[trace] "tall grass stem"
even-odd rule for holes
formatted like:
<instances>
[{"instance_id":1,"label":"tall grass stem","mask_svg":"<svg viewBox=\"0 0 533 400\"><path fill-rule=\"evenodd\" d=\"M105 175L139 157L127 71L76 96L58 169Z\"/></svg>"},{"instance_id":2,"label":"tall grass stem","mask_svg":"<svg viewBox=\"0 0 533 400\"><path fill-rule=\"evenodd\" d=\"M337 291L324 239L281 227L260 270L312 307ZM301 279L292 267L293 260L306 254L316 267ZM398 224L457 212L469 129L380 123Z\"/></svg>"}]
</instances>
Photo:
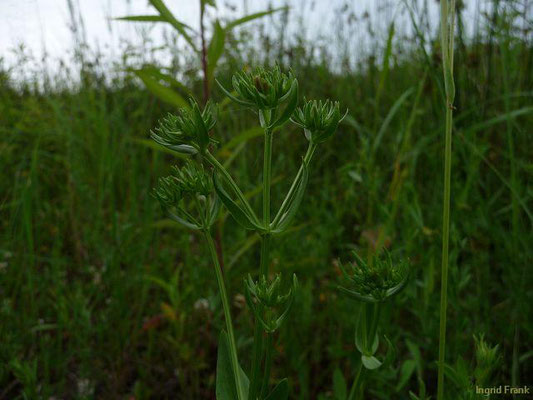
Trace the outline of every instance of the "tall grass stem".
<instances>
[{"instance_id":1,"label":"tall grass stem","mask_svg":"<svg viewBox=\"0 0 533 400\"><path fill-rule=\"evenodd\" d=\"M455 94L453 75L454 31L455 7L455 0L441 0L441 42L446 102L444 163L444 188L443 207L442 248L441 285L440 314L439 343L438 368L438 377L437 400L444 400L444 370L446 334L447 292L448 278L449 256L450 199L451 197L451 167L452 145L453 105Z\"/></svg>"}]
</instances>

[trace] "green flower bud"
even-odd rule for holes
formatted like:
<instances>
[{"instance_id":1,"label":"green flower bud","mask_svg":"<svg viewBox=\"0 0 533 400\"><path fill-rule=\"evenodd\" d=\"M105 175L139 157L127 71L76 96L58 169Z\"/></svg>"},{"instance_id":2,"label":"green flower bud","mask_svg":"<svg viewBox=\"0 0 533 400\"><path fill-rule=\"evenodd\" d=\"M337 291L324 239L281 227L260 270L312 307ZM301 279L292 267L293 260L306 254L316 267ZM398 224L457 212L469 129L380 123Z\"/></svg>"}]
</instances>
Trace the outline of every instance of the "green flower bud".
<instances>
[{"instance_id":1,"label":"green flower bud","mask_svg":"<svg viewBox=\"0 0 533 400\"><path fill-rule=\"evenodd\" d=\"M238 96L234 96L220 85L222 89L228 97L239 104L259 110L272 110L289 100L293 91L297 85L297 81L289 71L288 75L282 72L277 64L274 68L268 70L260 67L251 72L242 71L235 74L232 78L232 86Z\"/></svg>"},{"instance_id":2,"label":"green flower bud","mask_svg":"<svg viewBox=\"0 0 533 400\"><path fill-rule=\"evenodd\" d=\"M171 176L159 178L157 185L154 189L153 192L154 197L156 197L160 204L162 209L166 210L179 204L182 198L182 193L179 187L176 183L175 177Z\"/></svg>"},{"instance_id":3,"label":"green flower bud","mask_svg":"<svg viewBox=\"0 0 533 400\"><path fill-rule=\"evenodd\" d=\"M347 114L347 111L341 116L339 102L333 102L329 100L323 101L312 100L305 103L303 107L297 108L291 118L292 122L303 128L306 138L313 143L319 144L325 141L335 133L339 124Z\"/></svg>"},{"instance_id":4,"label":"green flower bud","mask_svg":"<svg viewBox=\"0 0 533 400\"><path fill-rule=\"evenodd\" d=\"M475 345L476 367L474 371L475 380L478 385L483 386L489 382L492 374L500 362L499 345L491 347L484 339L484 335L474 336Z\"/></svg>"},{"instance_id":5,"label":"green flower bud","mask_svg":"<svg viewBox=\"0 0 533 400\"><path fill-rule=\"evenodd\" d=\"M212 180L206 172L201 164L196 164L192 162L188 161L185 166L180 169L176 166L172 167L172 172L176 183L179 187L181 192L191 194L202 195L207 197L213 190Z\"/></svg>"},{"instance_id":6,"label":"green flower bud","mask_svg":"<svg viewBox=\"0 0 533 400\"><path fill-rule=\"evenodd\" d=\"M166 177L160 178L156 187L153 192L154 197L158 199L162 208L171 218L188 227L194 229L206 229L210 227L218 215L219 205L218 197L210 195L213 193L213 187L211 179L202 166L189 160L183 168L172 167L172 174ZM193 210L187 210L190 206Z\"/></svg>"},{"instance_id":7,"label":"green flower bud","mask_svg":"<svg viewBox=\"0 0 533 400\"><path fill-rule=\"evenodd\" d=\"M406 284L409 272L409 265L407 261L401 261L394 263L391 258L390 253L387 252L384 258L379 257L375 259L373 264L369 265L362 260L355 252L352 252L357 261L348 265L349 272L341 265L344 276L352 283L354 289L348 289L341 287L339 289L352 297L365 302L381 302L398 293Z\"/></svg>"},{"instance_id":8,"label":"green flower bud","mask_svg":"<svg viewBox=\"0 0 533 400\"><path fill-rule=\"evenodd\" d=\"M281 276L280 274L276 274L275 278L269 283L264 275L257 282L253 281L250 275L248 277L245 281L245 284L250 293L257 299L257 301L266 307L275 307L286 302L290 295L290 290L286 295L282 295L280 290Z\"/></svg>"},{"instance_id":9,"label":"green flower bud","mask_svg":"<svg viewBox=\"0 0 533 400\"><path fill-rule=\"evenodd\" d=\"M294 293L298 285L298 282L294 274L293 279L292 286L287 293L282 294L281 289L281 283L282 279L280 274L276 274L275 278L269 282L266 277L262 276L257 282L252 279L250 275L245 280L245 295L247 303L257 319L267 333L272 333L280 327L288 314L292 305L294 297ZM256 306L261 305L264 310L264 315Z\"/></svg>"},{"instance_id":10,"label":"green flower bud","mask_svg":"<svg viewBox=\"0 0 533 400\"><path fill-rule=\"evenodd\" d=\"M179 115L169 114L159 121L159 126L151 134L152 139L158 143L170 149L181 153L190 154L195 154L199 151L204 152L210 142L216 142L209 137L209 131L216 125L215 112L215 108L212 103L208 102L202 112L197 103L191 99L191 109L179 109Z\"/></svg>"}]
</instances>

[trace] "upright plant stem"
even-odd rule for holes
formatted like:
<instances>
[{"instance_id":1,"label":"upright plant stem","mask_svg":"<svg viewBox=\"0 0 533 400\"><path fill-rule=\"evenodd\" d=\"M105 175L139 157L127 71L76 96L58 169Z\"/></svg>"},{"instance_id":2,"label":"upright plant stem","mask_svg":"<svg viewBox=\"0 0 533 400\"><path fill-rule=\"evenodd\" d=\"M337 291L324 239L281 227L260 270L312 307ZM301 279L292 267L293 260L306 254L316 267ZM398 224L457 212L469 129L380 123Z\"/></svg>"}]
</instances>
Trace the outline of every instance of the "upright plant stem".
<instances>
[{"instance_id":1,"label":"upright plant stem","mask_svg":"<svg viewBox=\"0 0 533 400\"><path fill-rule=\"evenodd\" d=\"M271 175L272 143L272 132L266 128L264 138L263 188L263 224L267 230L270 225L270 197ZM261 363L264 352L262 327L256 322L254 329L254 344L252 366L252 373L249 397L250 400L255 400L260 388L260 375ZM271 236L269 233L264 233L261 238L260 274L259 279L266 278L268 274L270 242ZM264 311L260 307L259 312Z\"/></svg>"},{"instance_id":2,"label":"upright plant stem","mask_svg":"<svg viewBox=\"0 0 533 400\"><path fill-rule=\"evenodd\" d=\"M438 381L437 400L443 400L444 396L444 373L446 326L447 298L448 264L449 264L449 234L450 216L451 174L452 136L453 112L453 104L455 92L453 77L454 26L455 0L441 0L441 41L443 64L446 101L445 139L444 162L444 187L443 210L442 247L441 284L440 315L439 344L438 369Z\"/></svg>"},{"instance_id":3,"label":"upright plant stem","mask_svg":"<svg viewBox=\"0 0 533 400\"><path fill-rule=\"evenodd\" d=\"M361 380L363 369L362 361L360 361L359 360L357 369L354 380L351 387L350 394L349 392L348 400L355 400L357 391L360 386L359 383Z\"/></svg>"},{"instance_id":4,"label":"upright plant stem","mask_svg":"<svg viewBox=\"0 0 533 400\"><path fill-rule=\"evenodd\" d=\"M263 222L266 228L270 223L270 197L271 175L272 142L273 136L272 132L267 129L265 130L264 147L264 153L263 176Z\"/></svg>"},{"instance_id":5,"label":"upright plant stem","mask_svg":"<svg viewBox=\"0 0 533 400\"><path fill-rule=\"evenodd\" d=\"M268 387L271 367L272 363L273 341L273 334L267 334L266 338L265 349L265 363L262 386L261 393L261 397L264 398L268 393Z\"/></svg>"},{"instance_id":6,"label":"upright plant stem","mask_svg":"<svg viewBox=\"0 0 533 400\"><path fill-rule=\"evenodd\" d=\"M263 333L259 322L256 321L254 329L254 343L252 357L252 371L250 385L249 399L256 399L260 386L260 376L261 364L263 353ZM261 239L261 250L260 273L260 279L268 273L268 263L270 239L268 235L263 235ZM259 304L257 309L259 313L263 313L263 307Z\"/></svg>"},{"instance_id":7,"label":"upright plant stem","mask_svg":"<svg viewBox=\"0 0 533 400\"><path fill-rule=\"evenodd\" d=\"M228 330L228 337L232 367L234 375L238 399L239 400L244 400L246 395L242 392L241 377L238 360L236 344L231 315L229 301L222 271L220 264L219 264L214 242L209 232L205 230L205 235L208 246L215 268L216 276L223 307L227 332Z\"/></svg>"}]
</instances>

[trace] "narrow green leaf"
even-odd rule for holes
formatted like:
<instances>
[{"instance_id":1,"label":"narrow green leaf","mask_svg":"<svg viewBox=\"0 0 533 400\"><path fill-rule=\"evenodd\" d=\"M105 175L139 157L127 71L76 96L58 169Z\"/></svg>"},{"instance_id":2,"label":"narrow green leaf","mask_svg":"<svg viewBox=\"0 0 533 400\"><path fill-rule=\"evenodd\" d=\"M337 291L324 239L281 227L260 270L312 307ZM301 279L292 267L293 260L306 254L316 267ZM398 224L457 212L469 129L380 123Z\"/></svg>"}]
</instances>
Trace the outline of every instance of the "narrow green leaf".
<instances>
[{"instance_id":1,"label":"narrow green leaf","mask_svg":"<svg viewBox=\"0 0 533 400\"><path fill-rule=\"evenodd\" d=\"M288 380L285 378L278 383L271 393L267 396L265 400L287 400L289 395L289 389Z\"/></svg>"},{"instance_id":2,"label":"narrow green leaf","mask_svg":"<svg viewBox=\"0 0 533 400\"><path fill-rule=\"evenodd\" d=\"M149 91L162 100L168 103L178 107L182 107L189 108L190 106L188 102L179 94L170 88L161 84L151 76L145 71L141 70L133 71L143 82Z\"/></svg>"},{"instance_id":3,"label":"narrow green leaf","mask_svg":"<svg viewBox=\"0 0 533 400\"><path fill-rule=\"evenodd\" d=\"M280 217L277 223L273 226L271 231L274 233L278 233L284 231L289 226L297 212L304 196L309 174L307 165L304 160L302 162L303 167L302 174L297 178L298 180L296 190L290 196L287 202L284 201L285 207L279 210Z\"/></svg>"},{"instance_id":4,"label":"narrow green leaf","mask_svg":"<svg viewBox=\"0 0 533 400\"><path fill-rule=\"evenodd\" d=\"M141 15L137 16L128 16L112 18L115 20L120 21L143 22L166 22L166 20L159 15Z\"/></svg>"},{"instance_id":5,"label":"narrow green leaf","mask_svg":"<svg viewBox=\"0 0 533 400\"><path fill-rule=\"evenodd\" d=\"M416 368L416 362L412 359L410 359L405 361L402 365L400 369L400 375L395 390L396 392L400 392L406 385L413 374Z\"/></svg>"},{"instance_id":6,"label":"narrow green leaf","mask_svg":"<svg viewBox=\"0 0 533 400\"><path fill-rule=\"evenodd\" d=\"M190 28L187 25L177 20L174 16L166 6L162 0L149 0L152 5L159 11L161 17L173 26L183 37L190 46L196 51L196 48L191 38L186 31L186 28Z\"/></svg>"},{"instance_id":7,"label":"narrow green leaf","mask_svg":"<svg viewBox=\"0 0 533 400\"><path fill-rule=\"evenodd\" d=\"M444 374L459 388L463 388L462 378L460 377L458 373L453 367L448 364L444 364Z\"/></svg>"},{"instance_id":8,"label":"narrow green leaf","mask_svg":"<svg viewBox=\"0 0 533 400\"><path fill-rule=\"evenodd\" d=\"M333 376L333 388L334 396L335 400L346 400L347 396L347 386L346 381L343 375L341 370L337 367L334 371Z\"/></svg>"},{"instance_id":9,"label":"narrow green leaf","mask_svg":"<svg viewBox=\"0 0 533 400\"><path fill-rule=\"evenodd\" d=\"M238 104L248 107L252 104L242 100L235 96L230 92L229 92L216 78L215 81L226 97Z\"/></svg>"},{"instance_id":10,"label":"narrow green leaf","mask_svg":"<svg viewBox=\"0 0 533 400\"><path fill-rule=\"evenodd\" d=\"M374 303L377 301L373 298L374 297L361 295L361 294L352 290L350 290L341 286L338 286L337 289L342 293L353 299L366 303Z\"/></svg>"},{"instance_id":11,"label":"narrow green leaf","mask_svg":"<svg viewBox=\"0 0 533 400\"><path fill-rule=\"evenodd\" d=\"M396 356L396 349L386 335L384 335L385 342L387 343L387 350L384 358L383 365L387 366L391 365L394 360Z\"/></svg>"},{"instance_id":12,"label":"narrow green leaf","mask_svg":"<svg viewBox=\"0 0 533 400\"><path fill-rule=\"evenodd\" d=\"M227 335L224 330L222 331L219 338L217 359L216 380L216 400L233 400L237 399L237 393L231 361Z\"/></svg>"},{"instance_id":13,"label":"narrow green leaf","mask_svg":"<svg viewBox=\"0 0 533 400\"><path fill-rule=\"evenodd\" d=\"M209 145L210 139L209 134L205 125L203 121L202 112L201 112L197 103L193 102L192 109L192 115L196 125L198 142L200 147L203 151Z\"/></svg>"},{"instance_id":14,"label":"narrow green leaf","mask_svg":"<svg viewBox=\"0 0 533 400\"><path fill-rule=\"evenodd\" d=\"M218 20L214 21L214 30L213 35L209 44L207 55L208 67L208 78L210 82L212 82L218 61L222 54L224 49L226 31L223 29Z\"/></svg>"},{"instance_id":15,"label":"narrow green leaf","mask_svg":"<svg viewBox=\"0 0 533 400\"><path fill-rule=\"evenodd\" d=\"M366 305L363 305L360 310L358 321L355 332L355 342L357 350L362 354L367 352L367 328L366 321L367 323L366 312Z\"/></svg>"},{"instance_id":16,"label":"narrow green leaf","mask_svg":"<svg viewBox=\"0 0 533 400\"><path fill-rule=\"evenodd\" d=\"M371 354L375 354L378 348L379 344L379 338L378 334L375 334L371 349Z\"/></svg>"},{"instance_id":17,"label":"narrow green leaf","mask_svg":"<svg viewBox=\"0 0 533 400\"><path fill-rule=\"evenodd\" d=\"M188 228L195 230L200 230L201 227L197 224L193 222L187 220L174 213L168 212L169 218L179 223Z\"/></svg>"},{"instance_id":18,"label":"narrow green leaf","mask_svg":"<svg viewBox=\"0 0 533 400\"><path fill-rule=\"evenodd\" d=\"M126 70L133 73L140 71L148 76L150 76L154 79L159 81L163 81L169 84L170 86L179 90L184 98L189 98L193 96L188 87L175 79L174 77L170 75L165 73L159 68L153 65L146 65L139 69L129 68Z\"/></svg>"},{"instance_id":19,"label":"narrow green leaf","mask_svg":"<svg viewBox=\"0 0 533 400\"><path fill-rule=\"evenodd\" d=\"M287 8L289 7L279 7L281 8L276 8L271 10L260 12L254 13L238 19L232 21L227 24L225 28L226 30L230 30L234 28L235 27L254 20L265 16L270 15L276 12L289 9Z\"/></svg>"},{"instance_id":20,"label":"narrow green leaf","mask_svg":"<svg viewBox=\"0 0 533 400\"><path fill-rule=\"evenodd\" d=\"M465 129L465 134L469 135L474 133L488 128L499 123L508 121L509 119L513 119L517 117L522 115L526 115L533 112L533 106L527 106L522 108L513 110L509 112L503 113L495 117L477 124L475 124Z\"/></svg>"},{"instance_id":21,"label":"narrow green leaf","mask_svg":"<svg viewBox=\"0 0 533 400\"><path fill-rule=\"evenodd\" d=\"M224 189L220 183L218 179L217 175L214 171L213 176L213 182L215 191L224 205L228 210L235 220L242 226L246 229L263 231L265 229L259 225L255 216L250 215L235 202Z\"/></svg>"},{"instance_id":22,"label":"narrow green leaf","mask_svg":"<svg viewBox=\"0 0 533 400\"><path fill-rule=\"evenodd\" d=\"M129 138L130 141L150 149L163 152L181 158L186 158L190 153L186 153L182 151L174 150L168 148L161 145L157 143L153 140L142 138Z\"/></svg>"},{"instance_id":23,"label":"narrow green leaf","mask_svg":"<svg viewBox=\"0 0 533 400\"><path fill-rule=\"evenodd\" d=\"M212 226L215 222L218 217L220 209L221 204L220 200L218 196L213 196L213 197L209 211L209 217L208 222L209 226Z\"/></svg>"},{"instance_id":24,"label":"narrow green leaf","mask_svg":"<svg viewBox=\"0 0 533 400\"><path fill-rule=\"evenodd\" d=\"M225 331L222 331L219 338L217 359L216 382L216 400L234 400L238 399L234 374L232 366L230 353L229 340ZM240 381L242 388L241 393L248 393L249 389L249 380L239 364Z\"/></svg>"},{"instance_id":25,"label":"narrow green leaf","mask_svg":"<svg viewBox=\"0 0 533 400\"><path fill-rule=\"evenodd\" d=\"M414 90L414 88L409 88L398 98L391 108L377 134L372 147L372 151L375 152L379 146L384 135L392 119L398 111L400 107L411 94Z\"/></svg>"}]
</instances>

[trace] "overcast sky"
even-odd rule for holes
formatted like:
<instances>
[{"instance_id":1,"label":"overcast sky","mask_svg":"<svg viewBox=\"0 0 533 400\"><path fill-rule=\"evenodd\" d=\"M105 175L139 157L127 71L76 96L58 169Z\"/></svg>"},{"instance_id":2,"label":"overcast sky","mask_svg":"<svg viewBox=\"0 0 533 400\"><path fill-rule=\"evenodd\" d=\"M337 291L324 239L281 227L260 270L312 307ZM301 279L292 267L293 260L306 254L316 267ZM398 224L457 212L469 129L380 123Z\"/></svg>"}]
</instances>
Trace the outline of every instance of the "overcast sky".
<instances>
[{"instance_id":1,"label":"overcast sky","mask_svg":"<svg viewBox=\"0 0 533 400\"><path fill-rule=\"evenodd\" d=\"M73 38L69 28L70 22L68 0L0 0L0 55L8 65L15 60L13 49L22 44L36 57L40 57L45 49L51 60L65 59L73 44ZM111 16L154 14L154 10L148 5L148 0L70 0L83 16L87 42L93 48L97 47L108 56L119 55L119 43L125 39L132 43L141 41L138 24L110 21ZM230 0L218 2L220 7L211 13L216 16L227 16L230 11L223 4L229 4L236 7L232 14L238 16L266 9L269 5L278 6L288 3L294 9L292 15L303 15L308 25L308 35L329 35L334 21L334 11L348 1L359 15L367 10L371 16L377 15L376 10L386 3L394 5L390 9L392 15L399 7L402 1L381 0ZM196 28L198 24L198 0L167 0L166 3L179 19ZM418 0L430 3L432 17L437 21L438 12L436 0ZM389 22L378 19L375 23L385 28ZM475 7L475 3L488 0L470 0L471 8ZM156 43L161 32L154 31ZM395 14L388 17L394 18Z\"/></svg>"}]
</instances>

